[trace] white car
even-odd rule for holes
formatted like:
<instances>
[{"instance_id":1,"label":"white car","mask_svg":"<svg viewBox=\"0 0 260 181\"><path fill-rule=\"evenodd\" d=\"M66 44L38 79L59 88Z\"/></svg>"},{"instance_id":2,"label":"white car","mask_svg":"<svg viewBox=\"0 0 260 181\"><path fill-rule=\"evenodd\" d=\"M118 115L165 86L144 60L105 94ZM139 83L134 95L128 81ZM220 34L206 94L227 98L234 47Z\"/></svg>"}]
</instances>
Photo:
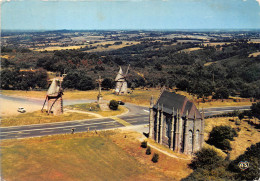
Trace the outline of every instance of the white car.
<instances>
[{"instance_id":1,"label":"white car","mask_svg":"<svg viewBox=\"0 0 260 181\"><path fill-rule=\"evenodd\" d=\"M21 107L19 107L17 111L21 113L25 113L26 112L25 108Z\"/></svg>"}]
</instances>

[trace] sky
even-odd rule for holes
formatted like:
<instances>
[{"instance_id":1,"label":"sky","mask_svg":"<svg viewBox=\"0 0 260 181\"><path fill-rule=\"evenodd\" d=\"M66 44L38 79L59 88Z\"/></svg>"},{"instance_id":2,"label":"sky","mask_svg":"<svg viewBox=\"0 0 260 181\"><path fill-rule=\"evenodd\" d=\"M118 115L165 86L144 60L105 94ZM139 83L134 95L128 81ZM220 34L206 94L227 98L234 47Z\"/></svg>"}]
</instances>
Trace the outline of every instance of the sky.
<instances>
[{"instance_id":1,"label":"sky","mask_svg":"<svg viewBox=\"0 0 260 181\"><path fill-rule=\"evenodd\" d=\"M260 0L1 0L1 29L18 30L56 30L60 29L77 30L97 30L102 29L106 30L129 29L165 30L178 29L260 29Z\"/></svg>"}]
</instances>

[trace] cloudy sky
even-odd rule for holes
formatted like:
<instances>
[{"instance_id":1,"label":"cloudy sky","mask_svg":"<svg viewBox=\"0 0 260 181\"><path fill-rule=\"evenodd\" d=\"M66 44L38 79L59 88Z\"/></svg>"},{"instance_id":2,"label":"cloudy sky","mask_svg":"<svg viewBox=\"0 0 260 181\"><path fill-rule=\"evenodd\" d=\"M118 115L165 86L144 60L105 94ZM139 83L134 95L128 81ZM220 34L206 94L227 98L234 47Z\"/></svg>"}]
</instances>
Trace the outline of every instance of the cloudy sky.
<instances>
[{"instance_id":1,"label":"cloudy sky","mask_svg":"<svg viewBox=\"0 0 260 181\"><path fill-rule=\"evenodd\" d=\"M116 29L260 29L260 0L23 0L2 0L1 5L1 29L8 29L47 30L54 29Z\"/></svg>"}]
</instances>

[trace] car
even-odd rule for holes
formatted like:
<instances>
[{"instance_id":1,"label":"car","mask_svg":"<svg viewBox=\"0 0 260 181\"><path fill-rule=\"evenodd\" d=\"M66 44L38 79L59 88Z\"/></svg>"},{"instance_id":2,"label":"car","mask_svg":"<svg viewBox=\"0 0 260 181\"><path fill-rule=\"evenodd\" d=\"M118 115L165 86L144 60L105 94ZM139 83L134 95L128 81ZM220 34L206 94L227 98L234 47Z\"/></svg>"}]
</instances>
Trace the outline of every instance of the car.
<instances>
[{"instance_id":1,"label":"car","mask_svg":"<svg viewBox=\"0 0 260 181\"><path fill-rule=\"evenodd\" d=\"M25 113L26 112L25 108L21 107L19 107L17 111L21 113Z\"/></svg>"},{"instance_id":2,"label":"car","mask_svg":"<svg viewBox=\"0 0 260 181\"><path fill-rule=\"evenodd\" d=\"M125 105L125 103L124 102L120 100L119 102L118 100L118 104L121 105Z\"/></svg>"}]
</instances>

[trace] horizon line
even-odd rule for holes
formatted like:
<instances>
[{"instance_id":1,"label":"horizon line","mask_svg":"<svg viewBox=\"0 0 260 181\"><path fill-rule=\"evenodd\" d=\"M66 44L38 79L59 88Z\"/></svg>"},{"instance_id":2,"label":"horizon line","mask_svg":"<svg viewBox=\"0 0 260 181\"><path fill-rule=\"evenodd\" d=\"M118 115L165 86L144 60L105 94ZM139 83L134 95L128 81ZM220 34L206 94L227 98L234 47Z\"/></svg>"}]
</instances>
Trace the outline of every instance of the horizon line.
<instances>
[{"instance_id":1,"label":"horizon line","mask_svg":"<svg viewBox=\"0 0 260 181\"><path fill-rule=\"evenodd\" d=\"M256 31L256 30L260 31L260 28L200 28L202 29L194 28L186 28L166 29L155 29L157 28L149 29L141 29L143 28L137 29L132 28L134 29L128 28L130 29L125 29L121 28L123 29L1 29L1 33L3 31L36 31L34 32L41 31L210 31L208 30L213 31Z\"/></svg>"}]
</instances>

